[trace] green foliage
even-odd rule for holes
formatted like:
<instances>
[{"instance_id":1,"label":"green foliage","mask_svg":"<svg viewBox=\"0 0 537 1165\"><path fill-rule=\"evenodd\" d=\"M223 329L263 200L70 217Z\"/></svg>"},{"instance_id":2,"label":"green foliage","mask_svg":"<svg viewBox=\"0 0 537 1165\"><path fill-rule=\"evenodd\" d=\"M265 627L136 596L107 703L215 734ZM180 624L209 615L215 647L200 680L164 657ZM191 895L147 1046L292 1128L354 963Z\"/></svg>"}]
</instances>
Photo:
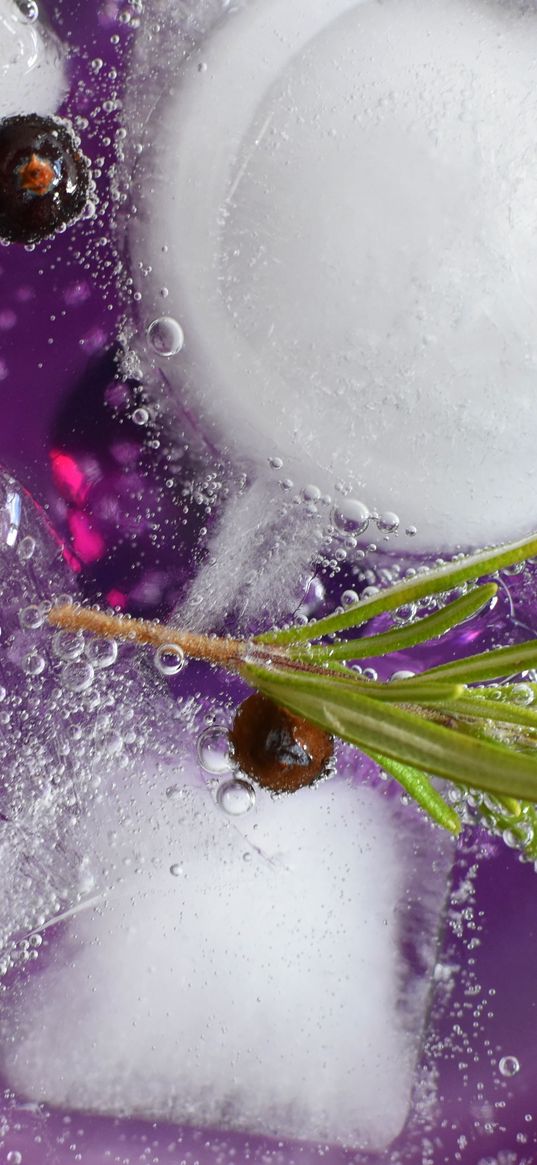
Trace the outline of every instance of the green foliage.
<instances>
[{"instance_id":1,"label":"green foliage","mask_svg":"<svg viewBox=\"0 0 537 1165\"><path fill-rule=\"evenodd\" d=\"M369 635L366 623L433 596L448 597L450 593L537 555L537 535L527 539L452 561L389 586L344 610L302 627L271 631L256 638L240 672L248 682L280 705L308 719L366 753L417 802L432 820L456 835L461 818L431 778L444 778L468 791L484 825L504 835L534 861L537 856L537 702L537 686L523 681L485 687L487 681L510 678L537 666L537 640L498 648L428 669L418 675L392 682L368 681L341 662L389 655L434 640L481 612L496 596L497 586L493 580L472 587L431 614ZM344 632L365 627L366 633L354 638L341 637Z\"/></svg>"}]
</instances>

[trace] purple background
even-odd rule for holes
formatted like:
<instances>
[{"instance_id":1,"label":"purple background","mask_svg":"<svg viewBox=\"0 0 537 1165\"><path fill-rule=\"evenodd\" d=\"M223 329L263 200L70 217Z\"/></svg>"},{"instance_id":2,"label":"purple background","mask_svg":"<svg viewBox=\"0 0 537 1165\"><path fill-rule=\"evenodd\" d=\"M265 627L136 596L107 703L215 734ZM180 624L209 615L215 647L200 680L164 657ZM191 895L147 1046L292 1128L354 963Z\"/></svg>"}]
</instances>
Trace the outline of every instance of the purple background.
<instances>
[{"instance_id":1,"label":"purple background","mask_svg":"<svg viewBox=\"0 0 537 1165\"><path fill-rule=\"evenodd\" d=\"M43 506L69 548L80 588L91 599L114 601L137 613L166 614L180 595L187 576L186 562L198 540L203 513L191 505L185 526L177 492L195 466L185 466L183 478L171 492L166 486L168 448L165 434L158 452L148 447L148 432L131 421L133 405L141 396L140 385L117 383L113 353L120 310L114 272L117 258L108 228L108 167L114 162L113 145L102 147L105 136L113 143L119 114L105 112L101 103L117 92L117 83L109 79L108 65L122 72L128 59L131 29L118 18L127 6L119 0L66 0L49 4L50 19L71 49L72 86L65 113L91 118L82 142L93 160L106 156L97 185L101 204L96 219L75 225L67 234L29 253L14 247L0 250L0 391L3 397L0 462L17 476ZM537 898L534 872L502 844L482 842L488 850L475 875L475 905L465 918L465 903L459 909L460 937L447 924L440 960L467 968L456 976L449 998L441 988L435 997L423 1062L437 1072L436 1102L427 1127L410 1128L382 1161L474 1165L496 1159L499 1165L520 1165L537 1160ZM124 1121L37 1110L5 1092L4 1106L10 1129L3 1138L0 1123L0 1165L15 1151L21 1152L23 1165L64 1165L78 1159L89 1165L106 1161L211 1163L250 1159L308 1163L321 1159L319 1146L276 1146L274 1142ZM462 880L472 865L478 843L471 838L462 848L454 879ZM507 1081L498 1073L498 1060L509 1053L520 1058L521 1072ZM338 1163L371 1159L324 1149L323 1161ZM98 56L107 63L97 77L89 62ZM531 603L522 596L521 611L531 621ZM143 506L131 499L136 489L143 489ZM471 953L474 965L469 964L468 941L480 940ZM151 523L159 520L160 533L156 544ZM118 46L109 43L112 34L120 37Z\"/></svg>"}]
</instances>

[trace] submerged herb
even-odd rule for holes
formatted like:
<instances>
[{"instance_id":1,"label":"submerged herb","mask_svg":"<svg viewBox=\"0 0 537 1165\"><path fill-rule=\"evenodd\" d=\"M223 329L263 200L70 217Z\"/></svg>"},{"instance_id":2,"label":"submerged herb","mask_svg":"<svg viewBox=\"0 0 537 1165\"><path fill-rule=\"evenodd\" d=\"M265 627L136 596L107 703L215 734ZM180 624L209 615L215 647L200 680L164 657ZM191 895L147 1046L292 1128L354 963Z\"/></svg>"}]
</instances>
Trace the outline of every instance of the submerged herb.
<instances>
[{"instance_id":1,"label":"submerged herb","mask_svg":"<svg viewBox=\"0 0 537 1165\"><path fill-rule=\"evenodd\" d=\"M432 782L441 777L462 788L479 813L482 823L522 848L527 857L537 860L537 712L531 708L537 685L523 681L485 686L490 680L503 681L537 666L537 639L477 654L423 671L418 675L389 682L367 680L341 662L387 655L436 639L485 608L498 592L496 581L481 583L429 615L406 625L352 639L341 635L408 604L452 591L537 555L537 534L523 540L462 558L393 585L343 611L303 626L276 630L245 640L199 635L161 624L73 606L54 607L48 616L52 625L161 646L171 645L193 658L203 659L237 673L277 707L356 747L373 759L438 824L457 835L462 820L449 797Z\"/></svg>"}]
</instances>

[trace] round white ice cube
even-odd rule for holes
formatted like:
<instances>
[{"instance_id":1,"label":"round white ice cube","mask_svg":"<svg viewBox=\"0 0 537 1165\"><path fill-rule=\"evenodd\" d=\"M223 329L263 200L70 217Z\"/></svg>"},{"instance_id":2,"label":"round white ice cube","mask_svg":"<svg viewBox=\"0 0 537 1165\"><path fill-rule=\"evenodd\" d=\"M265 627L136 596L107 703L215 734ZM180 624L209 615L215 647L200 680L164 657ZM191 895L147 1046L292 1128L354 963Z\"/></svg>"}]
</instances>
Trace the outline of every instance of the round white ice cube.
<instances>
[{"instance_id":1,"label":"round white ice cube","mask_svg":"<svg viewBox=\"0 0 537 1165\"><path fill-rule=\"evenodd\" d=\"M185 343L173 357L150 356L197 410L213 439L264 467L271 456L283 457L285 475L331 492L339 479L371 510L400 515L399 546L406 544L405 527L418 527L408 545L421 549L465 547L517 536L537 525L537 267L535 129L537 118L537 14L531 5L463 0L292 0L255 0L222 19L186 60L176 61L173 90L167 89L150 124L136 191L138 210L130 230L135 266L143 270L141 311L144 328L162 313L162 287L167 288L166 315L179 321Z\"/></svg>"}]
</instances>

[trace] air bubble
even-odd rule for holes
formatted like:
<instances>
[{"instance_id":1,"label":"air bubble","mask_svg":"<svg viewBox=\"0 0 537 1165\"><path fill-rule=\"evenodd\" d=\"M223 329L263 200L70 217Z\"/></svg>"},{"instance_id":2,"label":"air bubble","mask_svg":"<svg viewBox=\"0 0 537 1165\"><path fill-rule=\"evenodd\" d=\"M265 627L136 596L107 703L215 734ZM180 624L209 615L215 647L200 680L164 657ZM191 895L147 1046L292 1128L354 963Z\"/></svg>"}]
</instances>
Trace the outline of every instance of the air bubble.
<instances>
[{"instance_id":1,"label":"air bubble","mask_svg":"<svg viewBox=\"0 0 537 1165\"><path fill-rule=\"evenodd\" d=\"M531 687L527 684L518 684L510 696L513 703L525 707L531 705L534 700L534 693Z\"/></svg>"},{"instance_id":2,"label":"air bubble","mask_svg":"<svg viewBox=\"0 0 537 1165\"><path fill-rule=\"evenodd\" d=\"M45 670L45 658L39 653L34 651L27 654L22 661L22 666L25 673L32 677L37 677Z\"/></svg>"},{"instance_id":3,"label":"air bubble","mask_svg":"<svg viewBox=\"0 0 537 1165\"><path fill-rule=\"evenodd\" d=\"M363 600L371 598L379 594L380 592L380 588L374 585L367 585L363 590L360 595L360 599Z\"/></svg>"},{"instance_id":4,"label":"air bubble","mask_svg":"<svg viewBox=\"0 0 537 1165\"><path fill-rule=\"evenodd\" d=\"M22 1165L23 1159L22 1155L19 1151L15 1150L11 1150L7 1155L6 1159L7 1165Z\"/></svg>"},{"instance_id":5,"label":"air bubble","mask_svg":"<svg viewBox=\"0 0 537 1165\"><path fill-rule=\"evenodd\" d=\"M364 533L369 525L370 513L367 507L357 499L351 497L342 499L333 510L333 521L336 527L345 533L358 534Z\"/></svg>"},{"instance_id":6,"label":"air bubble","mask_svg":"<svg viewBox=\"0 0 537 1165\"><path fill-rule=\"evenodd\" d=\"M305 502L317 502L321 497L321 490L316 486L312 484L307 484L302 492L302 496Z\"/></svg>"},{"instance_id":7,"label":"air bubble","mask_svg":"<svg viewBox=\"0 0 537 1165\"><path fill-rule=\"evenodd\" d=\"M390 511L386 511L377 518L376 523L379 530L384 532L391 533L398 529L400 522L398 515Z\"/></svg>"},{"instance_id":8,"label":"air bubble","mask_svg":"<svg viewBox=\"0 0 537 1165\"><path fill-rule=\"evenodd\" d=\"M28 561L32 558L36 548L36 542L34 538L30 536L26 536L19 542L17 553L20 561L24 562Z\"/></svg>"},{"instance_id":9,"label":"air bubble","mask_svg":"<svg viewBox=\"0 0 537 1165\"><path fill-rule=\"evenodd\" d=\"M180 877L183 873L183 868L179 863L175 863L170 866L170 874L175 877Z\"/></svg>"},{"instance_id":10,"label":"air bubble","mask_svg":"<svg viewBox=\"0 0 537 1165\"><path fill-rule=\"evenodd\" d=\"M39 18L39 9L36 0L17 0L18 6L23 17L30 23L35 23Z\"/></svg>"},{"instance_id":11,"label":"air bubble","mask_svg":"<svg viewBox=\"0 0 537 1165\"><path fill-rule=\"evenodd\" d=\"M520 1070L520 1061L514 1056L508 1055L501 1058L499 1062L499 1070L502 1076L510 1078L518 1074Z\"/></svg>"},{"instance_id":12,"label":"air bubble","mask_svg":"<svg viewBox=\"0 0 537 1165\"><path fill-rule=\"evenodd\" d=\"M90 688L95 676L94 669L92 665L88 660L77 659L65 664L61 674L61 681L63 686L73 693L81 693L85 692Z\"/></svg>"},{"instance_id":13,"label":"air bubble","mask_svg":"<svg viewBox=\"0 0 537 1165\"><path fill-rule=\"evenodd\" d=\"M348 608L359 601L359 597L356 591L350 589L344 591L341 596L341 604L344 608Z\"/></svg>"},{"instance_id":14,"label":"air bubble","mask_svg":"<svg viewBox=\"0 0 537 1165\"><path fill-rule=\"evenodd\" d=\"M138 407L132 414L132 422L139 426L143 426L147 424L149 420L149 413L147 409L142 407Z\"/></svg>"},{"instance_id":15,"label":"air bubble","mask_svg":"<svg viewBox=\"0 0 537 1165\"><path fill-rule=\"evenodd\" d=\"M88 659L94 668L101 669L110 667L115 663L118 653L118 646L116 640L109 638L92 638L85 646L85 654Z\"/></svg>"},{"instance_id":16,"label":"air bubble","mask_svg":"<svg viewBox=\"0 0 537 1165\"><path fill-rule=\"evenodd\" d=\"M392 616L394 624L397 626L403 626L415 619L417 612L417 604L413 603L409 603L400 607L394 611Z\"/></svg>"},{"instance_id":17,"label":"air bubble","mask_svg":"<svg viewBox=\"0 0 537 1165\"><path fill-rule=\"evenodd\" d=\"M154 655L154 662L155 666L160 673L165 676L172 676L178 674L184 666L185 662L185 656L183 651L179 646L172 644L163 644L157 649Z\"/></svg>"},{"instance_id":18,"label":"air bubble","mask_svg":"<svg viewBox=\"0 0 537 1165\"><path fill-rule=\"evenodd\" d=\"M77 632L59 631L54 635L52 643L52 649L58 658L66 662L76 660L83 654L85 645L84 637L81 632Z\"/></svg>"},{"instance_id":19,"label":"air bubble","mask_svg":"<svg viewBox=\"0 0 537 1165\"><path fill-rule=\"evenodd\" d=\"M40 607L36 605L30 605L19 611L19 622L22 629L27 630L35 630L41 628L44 622L44 615Z\"/></svg>"},{"instance_id":20,"label":"air bubble","mask_svg":"<svg viewBox=\"0 0 537 1165\"><path fill-rule=\"evenodd\" d=\"M179 323L172 317L164 316L152 321L147 330L147 336L152 348L159 356L170 357L176 355L182 350L184 343L184 333Z\"/></svg>"},{"instance_id":21,"label":"air bubble","mask_svg":"<svg viewBox=\"0 0 537 1165\"><path fill-rule=\"evenodd\" d=\"M233 779L222 784L218 790L217 797L218 804L228 815L235 816L243 815L252 809L255 804L255 793L253 787L246 781L242 779Z\"/></svg>"},{"instance_id":22,"label":"air bubble","mask_svg":"<svg viewBox=\"0 0 537 1165\"><path fill-rule=\"evenodd\" d=\"M219 774L228 771L232 768L229 746L229 739L227 730L219 726L213 726L206 729L200 736L197 743L197 748L199 763L206 772L213 774Z\"/></svg>"}]
</instances>

